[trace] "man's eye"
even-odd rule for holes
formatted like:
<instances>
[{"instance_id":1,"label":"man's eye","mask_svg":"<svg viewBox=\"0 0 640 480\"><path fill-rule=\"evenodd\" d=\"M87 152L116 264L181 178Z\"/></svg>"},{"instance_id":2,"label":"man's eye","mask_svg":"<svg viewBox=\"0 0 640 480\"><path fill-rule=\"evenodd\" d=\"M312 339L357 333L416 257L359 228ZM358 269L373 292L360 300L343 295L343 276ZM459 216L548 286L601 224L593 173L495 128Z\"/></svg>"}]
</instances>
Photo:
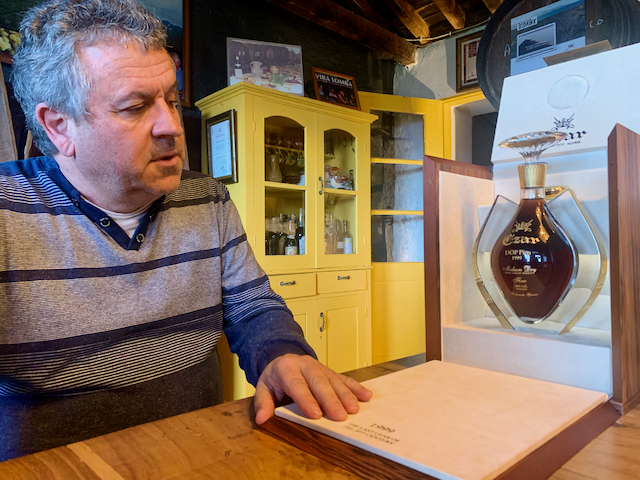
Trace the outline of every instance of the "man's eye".
<instances>
[{"instance_id":1,"label":"man's eye","mask_svg":"<svg viewBox=\"0 0 640 480\"><path fill-rule=\"evenodd\" d=\"M144 105L136 105L128 107L125 109L123 109L127 112L134 113L138 113L140 112L144 109Z\"/></svg>"},{"instance_id":2,"label":"man's eye","mask_svg":"<svg viewBox=\"0 0 640 480\"><path fill-rule=\"evenodd\" d=\"M170 100L167 102L170 107L174 109L177 109L178 105L179 104L177 100Z\"/></svg>"}]
</instances>

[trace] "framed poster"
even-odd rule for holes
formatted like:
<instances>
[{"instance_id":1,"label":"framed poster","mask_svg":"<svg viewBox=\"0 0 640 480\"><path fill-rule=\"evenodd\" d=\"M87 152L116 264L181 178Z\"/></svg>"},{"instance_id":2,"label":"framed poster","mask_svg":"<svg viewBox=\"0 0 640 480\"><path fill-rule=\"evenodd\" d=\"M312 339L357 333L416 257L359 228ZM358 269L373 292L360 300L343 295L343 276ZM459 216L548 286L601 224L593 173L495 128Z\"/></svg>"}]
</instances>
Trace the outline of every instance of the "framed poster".
<instances>
[{"instance_id":1,"label":"framed poster","mask_svg":"<svg viewBox=\"0 0 640 480\"><path fill-rule=\"evenodd\" d=\"M21 35L19 32L0 26L0 62L8 64L13 64L13 56L15 53L16 49L21 42Z\"/></svg>"},{"instance_id":2,"label":"framed poster","mask_svg":"<svg viewBox=\"0 0 640 480\"><path fill-rule=\"evenodd\" d=\"M314 84L316 99L322 101L336 104L355 109L360 110L360 106L354 77L312 67L312 73Z\"/></svg>"},{"instance_id":3,"label":"framed poster","mask_svg":"<svg viewBox=\"0 0 640 480\"><path fill-rule=\"evenodd\" d=\"M192 104L190 73L190 0L137 0L141 4L161 20L167 29L167 49L176 67L176 79L178 83L178 93L183 107L191 108Z\"/></svg>"},{"instance_id":4,"label":"framed poster","mask_svg":"<svg viewBox=\"0 0 640 480\"><path fill-rule=\"evenodd\" d=\"M569 51L586 46L585 0L561 0L556 2L515 17L510 20L511 35L510 52L511 76L546 67L545 57Z\"/></svg>"},{"instance_id":5,"label":"framed poster","mask_svg":"<svg viewBox=\"0 0 640 480\"><path fill-rule=\"evenodd\" d=\"M284 92L304 96L302 55L300 46L233 38L227 38L227 54L228 86L241 82L248 82L259 86L263 86Z\"/></svg>"},{"instance_id":6,"label":"framed poster","mask_svg":"<svg viewBox=\"0 0 640 480\"><path fill-rule=\"evenodd\" d=\"M483 31L479 31L465 36L456 38L456 93L474 88L479 87L477 76L476 63L480 41Z\"/></svg>"},{"instance_id":7,"label":"framed poster","mask_svg":"<svg viewBox=\"0 0 640 480\"><path fill-rule=\"evenodd\" d=\"M205 121L206 129L209 174L214 178L222 183L229 184L238 182L236 119L236 111L232 109L209 119Z\"/></svg>"}]
</instances>

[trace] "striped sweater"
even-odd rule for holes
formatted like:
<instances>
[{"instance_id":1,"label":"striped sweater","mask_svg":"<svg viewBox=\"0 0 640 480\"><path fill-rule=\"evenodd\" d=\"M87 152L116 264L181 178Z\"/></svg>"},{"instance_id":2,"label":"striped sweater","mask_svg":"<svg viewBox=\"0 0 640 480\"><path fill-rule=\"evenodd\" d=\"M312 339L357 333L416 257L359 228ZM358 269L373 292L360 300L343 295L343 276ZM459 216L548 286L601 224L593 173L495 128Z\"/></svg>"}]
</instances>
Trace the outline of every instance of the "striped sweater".
<instances>
[{"instance_id":1,"label":"striped sweater","mask_svg":"<svg viewBox=\"0 0 640 480\"><path fill-rule=\"evenodd\" d=\"M248 244L238 214L225 187L209 177L186 171L177 190L153 203L132 238L104 213L86 202L61 173L55 160L47 156L23 161L0 164L0 461L4 442L20 443L31 427L36 433L41 426L15 423L29 423L29 411L38 409L39 401L63 406L51 412L63 412L65 401L105 396L132 388L140 394L148 384L153 392L159 381L185 385L186 377L213 360L212 353L223 329L250 382L255 384L262 369L274 358L285 353L313 354L281 298L271 290L267 276L257 263ZM6 458L38 449L30 446L11 450L9 444L4 453ZM177 406L192 393L175 387ZM105 433L99 427L79 436ZM130 400L133 408L139 400L136 393ZM126 401L117 415L127 411ZM163 392L173 390L163 383ZM179 408L171 415L192 407ZM172 399L162 398L169 406Z\"/></svg>"}]
</instances>

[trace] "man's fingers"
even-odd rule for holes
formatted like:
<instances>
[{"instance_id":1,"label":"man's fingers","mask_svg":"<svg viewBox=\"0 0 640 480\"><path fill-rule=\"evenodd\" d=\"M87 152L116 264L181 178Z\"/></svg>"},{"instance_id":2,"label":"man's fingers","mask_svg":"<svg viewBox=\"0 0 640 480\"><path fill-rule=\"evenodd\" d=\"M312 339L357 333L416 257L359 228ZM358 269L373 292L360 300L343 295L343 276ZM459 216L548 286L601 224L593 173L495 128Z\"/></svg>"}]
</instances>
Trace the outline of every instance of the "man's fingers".
<instances>
[{"instance_id":1,"label":"man's fingers","mask_svg":"<svg viewBox=\"0 0 640 480\"><path fill-rule=\"evenodd\" d=\"M368 401L373 397L373 392L359 383L355 380L349 377L343 375L339 375L348 389L356 396L359 401Z\"/></svg>"},{"instance_id":2,"label":"man's fingers","mask_svg":"<svg viewBox=\"0 0 640 480\"><path fill-rule=\"evenodd\" d=\"M323 411L328 418L338 421L346 420L349 414L353 414L359 411L359 401L367 401L371 399L373 393L354 380L343 375L339 375L313 358L307 356L285 355L271 362L264 370L257 384L255 398L256 422L259 426L274 414L275 401L287 394L298 406L303 414L309 418L316 419L321 418Z\"/></svg>"},{"instance_id":3,"label":"man's fingers","mask_svg":"<svg viewBox=\"0 0 640 480\"><path fill-rule=\"evenodd\" d=\"M289 397L298 405L304 415L313 419L319 419L322 415L322 411L320 406L318 403L317 398L311 390L307 380L296 365L296 369L292 369L291 374L286 380L286 384L284 390Z\"/></svg>"},{"instance_id":4,"label":"man's fingers","mask_svg":"<svg viewBox=\"0 0 640 480\"><path fill-rule=\"evenodd\" d=\"M271 392L267 386L263 383L259 382L256 387L256 390L254 398L254 406L256 414L255 418L256 424L260 425L267 421L274 414L275 406L274 400Z\"/></svg>"}]
</instances>

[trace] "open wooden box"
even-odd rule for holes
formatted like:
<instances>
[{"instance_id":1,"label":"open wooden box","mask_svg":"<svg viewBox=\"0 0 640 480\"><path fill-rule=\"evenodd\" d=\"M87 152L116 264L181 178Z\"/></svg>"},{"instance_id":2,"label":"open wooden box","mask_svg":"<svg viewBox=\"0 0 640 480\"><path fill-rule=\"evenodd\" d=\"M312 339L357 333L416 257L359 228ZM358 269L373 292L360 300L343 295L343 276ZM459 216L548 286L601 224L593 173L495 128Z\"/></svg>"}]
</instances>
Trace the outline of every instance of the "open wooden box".
<instances>
[{"instance_id":1,"label":"open wooden box","mask_svg":"<svg viewBox=\"0 0 640 480\"><path fill-rule=\"evenodd\" d=\"M640 277L640 225L636 218L640 205L640 139L634 131L640 131L640 101L633 93L640 68L635 60L640 54L640 44L627 47L508 78L505 82L492 154L493 176L481 168L440 159L425 158L424 173L426 349L427 360L440 360L607 393L617 411L623 415L640 401L640 330L637 314L640 301L637 294ZM471 266L471 253L482 222L482 209L491 205L496 195L502 195L517 203L520 198L516 164L523 162L518 153L497 147L499 142L516 134L549 129L570 132L570 139L547 151L541 160L548 163L547 185L568 186L573 190L605 244L609 266L604 288L591 308L567 335L541 335L492 327L485 313L487 305L479 292ZM613 78L619 83L612 90Z\"/></svg>"}]
</instances>

